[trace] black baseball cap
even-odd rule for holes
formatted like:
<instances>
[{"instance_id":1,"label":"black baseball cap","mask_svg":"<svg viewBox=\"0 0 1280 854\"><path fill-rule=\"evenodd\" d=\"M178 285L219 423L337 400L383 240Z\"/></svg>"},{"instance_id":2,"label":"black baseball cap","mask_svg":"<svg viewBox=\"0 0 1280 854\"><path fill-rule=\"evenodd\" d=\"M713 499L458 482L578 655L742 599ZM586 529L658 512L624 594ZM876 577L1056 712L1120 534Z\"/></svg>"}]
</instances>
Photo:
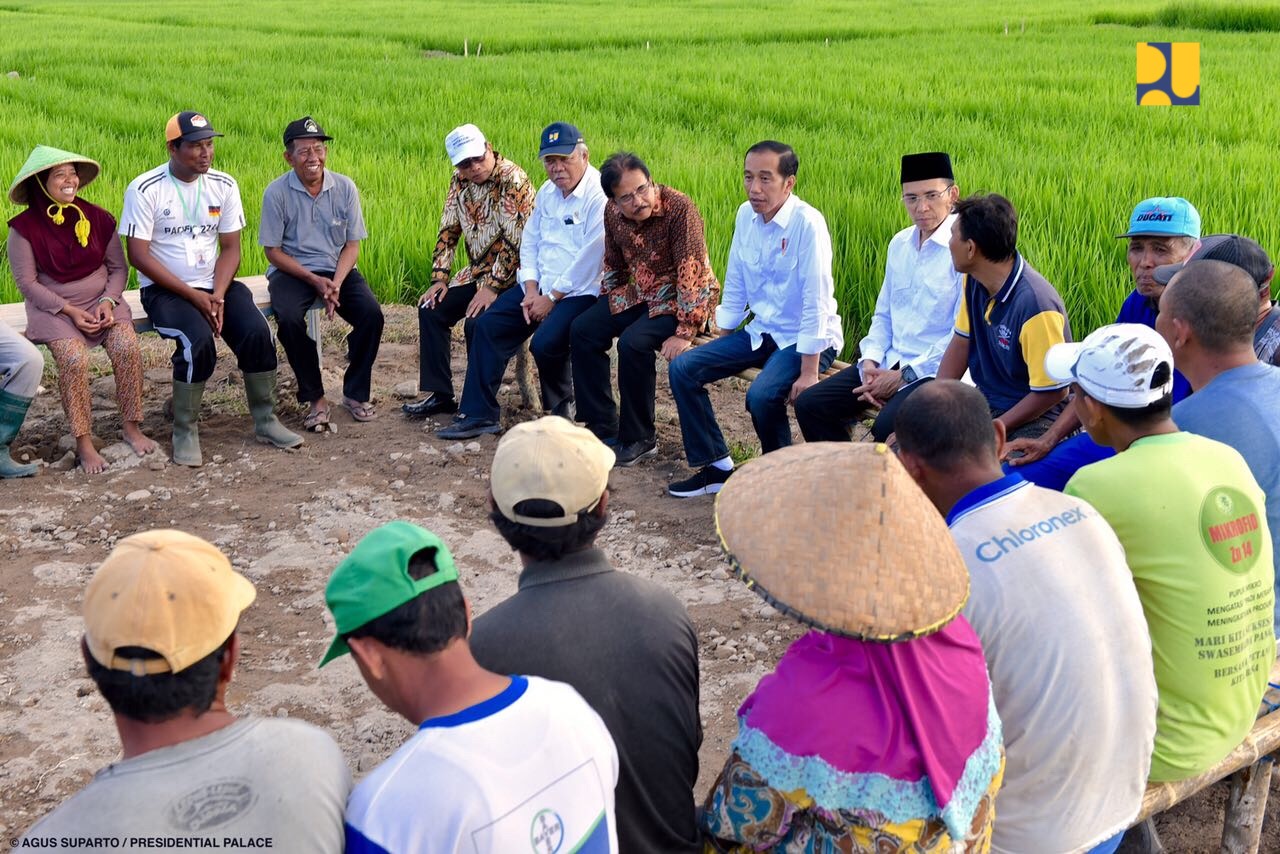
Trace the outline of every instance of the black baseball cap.
<instances>
[{"instance_id":1,"label":"black baseball cap","mask_svg":"<svg viewBox=\"0 0 1280 854\"><path fill-rule=\"evenodd\" d=\"M1167 285L1186 263L1199 260L1218 260L1238 266L1251 276L1259 288L1264 287L1274 270L1272 263L1267 254L1258 243L1249 238L1233 234L1215 234L1203 237L1199 245L1183 263L1159 266L1152 273L1154 280L1161 285Z\"/></svg>"},{"instance_id":2,"label":"black baseball cap","mask_svg":"<svg viewBox=\"0 0 1280 854\"><path fill-rule=\"evenodd\" d=\"M310 138L325 141L332 140L331 136L325 134L324 130L317 124L311 116L305 116L289 123L284 130L283 137L284 144L288 146L293 140Z\"/></svg>"},{"instance_id":3,"label":"black baseball cap","mask_svg":"<svg viewBox=\"0 0 1280 854\"><path fill-rule=\"evenodd\" d=\"M539 158L548 155L568 155L572 153L577 145L584 142L581 132L574 125L564 122L557 122L549 125L542 131L539 152Z\"/></svg>"},{"instance_id":4,"label":"black baseball cap","mask_svg":"<svg viewBox=\"0 0 1280 854\"><path fill-rule=\"evenodd\" d=\"M207 118L201 113L194 111L184 111L175 115L167 121L165 134L166 142L174 142L180 140L186 142L194 142L224 135L215 130Z\"/></svg>"}]
</instances>

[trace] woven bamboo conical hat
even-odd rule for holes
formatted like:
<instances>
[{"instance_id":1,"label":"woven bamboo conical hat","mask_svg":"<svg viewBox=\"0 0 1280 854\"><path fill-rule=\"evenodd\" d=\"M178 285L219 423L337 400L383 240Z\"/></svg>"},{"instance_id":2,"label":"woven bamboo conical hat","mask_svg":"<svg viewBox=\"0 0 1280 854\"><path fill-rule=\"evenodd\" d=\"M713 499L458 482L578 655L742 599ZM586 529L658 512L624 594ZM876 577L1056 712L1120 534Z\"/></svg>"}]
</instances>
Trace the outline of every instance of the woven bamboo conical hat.
<instances>
[{"instance_id":1,"label":"woven bamboo conical hat","mask_svg":"<svg viewBox=\"0 0 1280 854\"><path fill-rule=\"evenodd\" d=\"M15 205L28 205L26 179L41 172L66 163L73 163L77 164L81 190L97 178L100 172L100 164L84 156L43 145L36 145L9 188L8 197Z\"/></svg>"},{"instance_id":2,"label":"woven bamboo conical hat","mask_svg":"<svg viewBox=\"0 0 1280 854\"><path fill-rule=\"evenodd\" d=\"M812 443L784 448L747 463L728 480L717 497L715 516L721 543L740 578L779 611L822 630L860 639L889 642L936 632L955 616L969 597L968 571L943 519L891 452L883 445L860 443Z\"/></svg>"}]
</instances>

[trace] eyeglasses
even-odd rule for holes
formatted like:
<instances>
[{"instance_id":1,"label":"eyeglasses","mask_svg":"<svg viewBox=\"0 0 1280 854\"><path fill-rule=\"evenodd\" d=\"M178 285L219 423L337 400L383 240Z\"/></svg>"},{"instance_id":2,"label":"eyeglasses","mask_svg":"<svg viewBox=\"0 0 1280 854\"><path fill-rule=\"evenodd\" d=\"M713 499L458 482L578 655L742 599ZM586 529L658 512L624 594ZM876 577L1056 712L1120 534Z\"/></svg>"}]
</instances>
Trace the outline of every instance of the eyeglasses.
<instances>
[{"instance_id":1,"label":"eyeglasses","mask_svg":"<svg viewBox=\"0 0 1280 854\"><path fill-rule=\"evenodd\" d=\"M313 157L319 157L324 155L327 150L327 146L323 144L316 144L306 148L296 148L293 152L294 156L304 160Z\"/></svg>"},{"instance_id":2,"label":"eyeglasses","mask_svg":"<svg viewBox=\"0 0 1280 854\"><path fill-rule=\"evenodd\" d=\"M465 159L456 164L456 168L461 171L467 171L481 165L485 161L487 154Z\"/></svg>"},{"instance_id":3,"label":"eyeglasses","mask_svg":"<svg viewBox=\"0 0 1280 854\"><path fill-rule=\"evenodd\" d=\"M653 186L652 182L646 182L630 193L615 197L615 201L619 204L629 207L640 197L648 193Z\"/></svg>"},{"instance_id":4,"label":"eyeglasses","mask_svg":"<svg viewBox=\"0 0 1280 854\"><path fill-rule=\"evenodd\" d=\"M911 207L917 204L922 200L930 204L934 203L948 194L950 190L954 185L949 185L941 191L929 191L923 194L903 194L901 198L903 202L906 206Z\"/></svg>"}]
</instances>

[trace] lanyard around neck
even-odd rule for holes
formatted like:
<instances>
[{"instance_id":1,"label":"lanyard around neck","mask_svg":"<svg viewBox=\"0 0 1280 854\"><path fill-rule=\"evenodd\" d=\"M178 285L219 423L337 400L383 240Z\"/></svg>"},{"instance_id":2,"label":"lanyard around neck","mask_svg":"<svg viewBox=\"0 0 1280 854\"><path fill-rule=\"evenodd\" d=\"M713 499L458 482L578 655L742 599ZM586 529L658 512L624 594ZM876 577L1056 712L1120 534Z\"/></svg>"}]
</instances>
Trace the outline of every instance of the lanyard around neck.
<instances>
[{"instance_id":1,"label":"lanyard around neck","mask_svg":"<svg viewBox=\"0 0 1280 854\"><path fill-rule=\"evenodd\" d=\"M197 192L193 209L188 209L185 197L171 170L169 170L168 175L177 195L188 224L194 227L191 236L195 236L194 226L198 225L197 216L201 206L203 187L203 175L197 177Z\"/></svg>"}]
</instances>

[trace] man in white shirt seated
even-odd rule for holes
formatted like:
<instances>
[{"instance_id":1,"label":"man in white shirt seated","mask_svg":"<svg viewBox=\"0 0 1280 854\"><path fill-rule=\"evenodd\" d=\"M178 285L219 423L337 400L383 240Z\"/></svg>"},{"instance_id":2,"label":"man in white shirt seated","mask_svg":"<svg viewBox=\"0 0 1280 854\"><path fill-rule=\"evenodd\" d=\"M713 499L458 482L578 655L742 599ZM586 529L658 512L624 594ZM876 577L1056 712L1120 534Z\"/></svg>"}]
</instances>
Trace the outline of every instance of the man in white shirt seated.
<instances>
[{"instance_id":1,"label":"man in white shirt seated","mask_svg":"<svg viewBox=\"0 0 1280 854\"><path fill-rule=\"evenodd\" d=\"M599 171L589 163L589 151L575 126L558 121L543 129L539 154L548 177L536 194L533 211L523 229L519 247L520 265L515 278L519 285L503 292L489 309L475 321L458 420L438 432L441 439L468 438L498 425L500 413L497 392L507 365L522 343L532 336L529 349L537 365L544 410L572 419L574 398L570 364L570 329L574 320L597 302L604 251L604 211L606 199L601 187Z\"/></svg>"},{"instance_id":2,"label":"man in white shirt seated","mask_svg":"<svg viewBox=\"0 0 1280 854\"><path fill-rule=\"evenodd\" d=\"M669 382L679 416L686 456L695 473L689 479L669 485L669 494L679 498L717 493L734 468L729 451L715 416L705 385L751 367L762 369L746 393L746 406L765 454L791 443L791 429L786 406L806 389L816 384L844 343L834 292L831 240L823 214L793 194L799 161L789 145L767 139L751 147L745 156L744 183L748 200L738 208L721 303L715 315L720 338L679 355L669 366ZM742 329L737 329L750 311L755 318Z\"/></svg>"},{"instance_id":3,"label":"man in white shirt seated","mask_svg":"<svg viewBox=\"0 0 1280 854\"><path fill-rule=\"evenodd\" d=\"M889 243L884 280L867 336L860 343L860 362L804 392L794 403L797 420L806 441L849 441L851 424L873 409L880 409L871 433L877 441L884 441L893 431L893 420L899 406L922 381L935 375L950 338L961 293L962 275L954 270L948 246L955 217L950 210L959 196L949 156L941 151L903 155L901 166L902 200L914 224L896 234Z\"/></svg>"},{"instance_id":4,"label":"man in white shirt seated","mask_svg":"<svg viewBox=\"0 0 1280 854\"><path fill-rule=\"evenodd\" d=\"M448 550L438 536L406 521L393 521L371 531L335 570L326 587L326 602L334 618L337 633L320 666L350 652L368 687L388 708L416 725L417 732L353 790L346 811L346 854L470 851L500 853L528 850L618 854L614 800L620 765L613 741L602 720L570 685L533 676L500 675L481 668L470 651L471 612L458 583L458 571Z\"/></svg>"}]
</instances>

